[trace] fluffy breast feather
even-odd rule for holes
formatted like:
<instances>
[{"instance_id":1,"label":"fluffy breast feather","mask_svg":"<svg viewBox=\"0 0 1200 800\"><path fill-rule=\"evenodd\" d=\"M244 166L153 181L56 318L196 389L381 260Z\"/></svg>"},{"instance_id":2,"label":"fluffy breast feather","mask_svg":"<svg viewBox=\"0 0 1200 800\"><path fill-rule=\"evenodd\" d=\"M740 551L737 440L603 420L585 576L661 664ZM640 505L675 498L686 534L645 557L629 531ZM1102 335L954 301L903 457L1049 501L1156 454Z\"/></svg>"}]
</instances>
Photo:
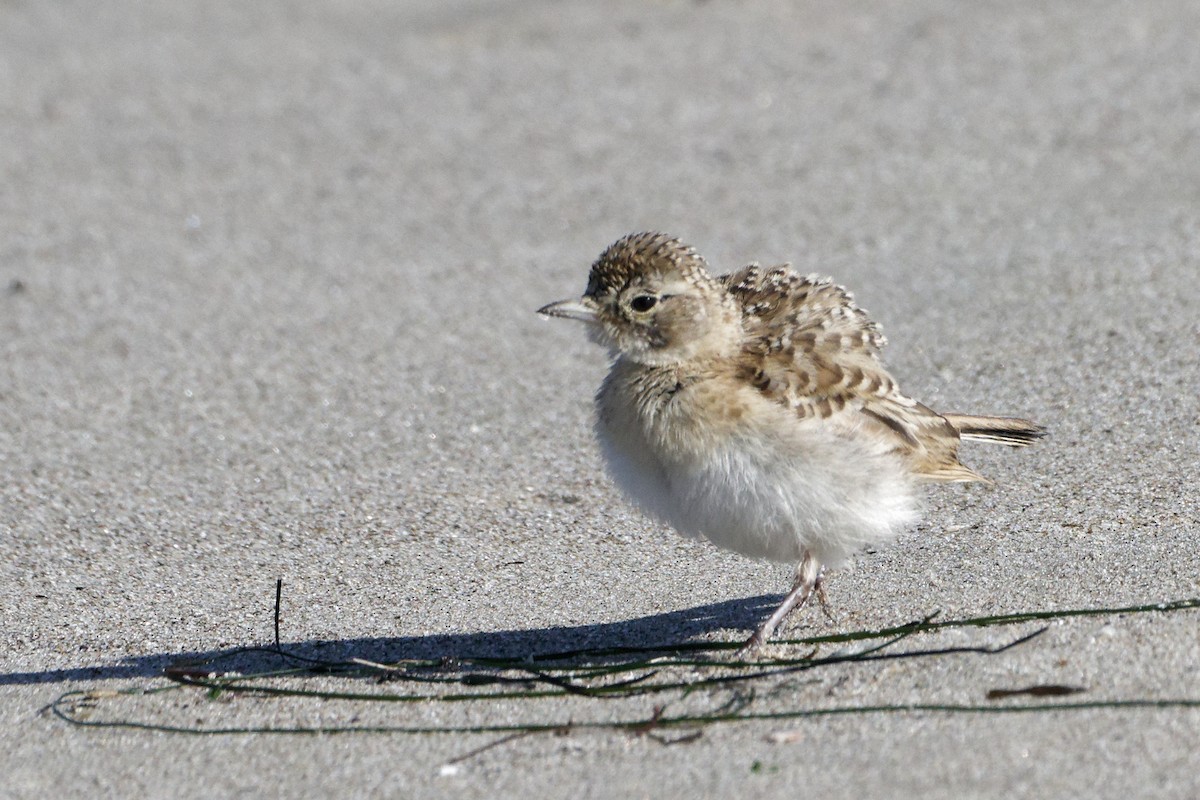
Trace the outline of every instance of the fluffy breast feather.
<instances>
[{"instance_id":1,"label":"fluffy breast feather","mask_svg":"<svg viewBox=\"0 0 1200 800\"><path fill-rule=\"evenodd\" d=\"M643 508L687 536L708 538L719 546L753 557L795 562L810 550L825 563L836 564L861 546L889 538L916 517L915 489L893 454L877 451L817 420L797 425L789 411L733 377L714 374L685 384L664 370L651 370L618 362L598 395L598 432L608 469L622 490Z\"/></svg>"}]
</instances>

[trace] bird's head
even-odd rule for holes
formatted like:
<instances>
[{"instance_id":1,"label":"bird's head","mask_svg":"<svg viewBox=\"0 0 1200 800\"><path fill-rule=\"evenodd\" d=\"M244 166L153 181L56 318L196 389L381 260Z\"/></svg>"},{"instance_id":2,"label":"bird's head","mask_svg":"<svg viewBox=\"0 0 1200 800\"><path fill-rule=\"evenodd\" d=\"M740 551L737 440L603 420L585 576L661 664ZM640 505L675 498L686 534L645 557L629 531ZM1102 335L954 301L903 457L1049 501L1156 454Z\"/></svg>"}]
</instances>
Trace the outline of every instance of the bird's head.
<instances>
[{"instance_id":1,"label":"bird's head","mask_svg":"<svg viewBox=\"0 0 1200 800\"><path fill-rule=\"evenodd\" d=\"M677 364L694 358L729 354L740 342L740 318L737 307L722 284L708 274L704 260L694 249L662 233L640 233L626 236L607 248L593 264L586 291L580 299L559 301L538 309L542 315L580 320L587 323L592 338L612 351L635 362L654 365Z\"/></svg>"}]
</instances>

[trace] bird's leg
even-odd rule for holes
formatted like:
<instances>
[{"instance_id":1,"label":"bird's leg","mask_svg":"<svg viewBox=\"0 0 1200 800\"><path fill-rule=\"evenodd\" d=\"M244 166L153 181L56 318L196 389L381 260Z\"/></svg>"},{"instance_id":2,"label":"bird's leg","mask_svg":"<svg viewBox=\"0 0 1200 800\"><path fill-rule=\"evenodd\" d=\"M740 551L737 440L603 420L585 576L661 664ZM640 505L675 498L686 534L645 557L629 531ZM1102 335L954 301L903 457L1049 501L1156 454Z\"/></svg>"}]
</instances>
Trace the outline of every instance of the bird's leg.
<instances>
[{"instance_id":1,"label":"bird's leg","mask_svg":"<svg viewBox=\"0 0 1200 800\"><path fill-rule=\"evenodd\" d=\"M796 570L794 582L791 590L778 607L736 653L739 658L750 654L767 641L782 622L792 611L803 606L820 586L822 567L810 553L806 553Z\"/></svg>"},{"instance_id":2,"label":"bird's leg","mask_svg":"<svg viewBox=\"0 0 1200 800\"><path fill-rule=\"evenodd\" d=\"M825 567L821 566L817 575L814 588L823 613L832 624L837 622L831 611L824 587Z\"/></svg>"}]
</instances>

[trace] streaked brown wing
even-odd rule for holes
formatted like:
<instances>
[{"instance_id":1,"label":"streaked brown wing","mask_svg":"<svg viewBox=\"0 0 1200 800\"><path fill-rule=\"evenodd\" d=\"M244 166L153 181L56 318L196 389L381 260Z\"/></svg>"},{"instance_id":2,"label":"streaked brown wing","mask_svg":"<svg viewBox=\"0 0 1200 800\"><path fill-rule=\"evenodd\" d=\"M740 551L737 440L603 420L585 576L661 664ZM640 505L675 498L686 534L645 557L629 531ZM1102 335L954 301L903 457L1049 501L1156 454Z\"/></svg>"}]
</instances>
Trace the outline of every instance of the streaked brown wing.
<instances>
[{"instance_id":1,"label":"streaked brown wing","mask_svg":"<svg viewBox=\"0 0 1200 800\"><path fill-rule=\"evenodd\" d=\"M802 418L816 417L850 429L872 428L893 444L892 449L909 457L916 471L935 480L978 480L978 476L957 462L958 433L942 416L903 395L879 358L886 340L875 323L855 303L852 294L828 279L799 275L785 265L768 268L752 265L719 279L742 304L746 337L740 369L742 376L770 398L793 409Z\"/></svg>"}]
</instances>

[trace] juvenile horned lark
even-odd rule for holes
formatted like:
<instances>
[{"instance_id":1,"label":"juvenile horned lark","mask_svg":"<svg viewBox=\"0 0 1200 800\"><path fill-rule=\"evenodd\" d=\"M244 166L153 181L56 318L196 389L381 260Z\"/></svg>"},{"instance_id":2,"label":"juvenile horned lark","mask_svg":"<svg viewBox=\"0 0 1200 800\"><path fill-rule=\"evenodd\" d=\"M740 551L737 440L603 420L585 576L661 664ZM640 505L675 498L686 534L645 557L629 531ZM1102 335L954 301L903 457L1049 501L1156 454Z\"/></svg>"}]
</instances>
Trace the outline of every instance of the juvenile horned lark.
<instances>
[{"instance_id":1,"label":"juvenile horned lark","mask_svg":"<svg viewBox=\"0 0 1200 800\"><path fill-rule=\"evenodd\" d=\"M1024 447L1045 434L1040 426L1023 419L938 413L902 394L879 358L885 338L846 290L827 279L799 276L786 265L766 268L753 264L731 274L713 278L697 251L662 233L640 233L624 237L605 250L592 267L584 296L544 306L539 314L585 321L594 340L608 348L614 362L596 397L596 433L611 475L630 499L686 536L702 538L744 555L798 564L791 592L745 644L748 651L767 641L784 618L820 590L824 567L838 565L861 546L889 539L917 518L917 494L921 483L987 481L957 459L960 440L979 440Z\"/></svg>"}]
</instances>

